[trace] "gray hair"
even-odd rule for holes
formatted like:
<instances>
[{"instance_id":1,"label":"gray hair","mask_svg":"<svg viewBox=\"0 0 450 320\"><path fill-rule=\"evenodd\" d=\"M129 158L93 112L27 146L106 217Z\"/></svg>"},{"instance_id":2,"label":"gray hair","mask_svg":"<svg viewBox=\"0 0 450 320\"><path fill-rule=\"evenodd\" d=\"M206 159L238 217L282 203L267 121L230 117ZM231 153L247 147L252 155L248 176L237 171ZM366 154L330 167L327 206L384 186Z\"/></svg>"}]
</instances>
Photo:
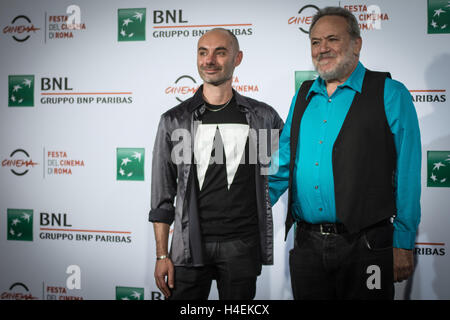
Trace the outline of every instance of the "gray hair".
<instances>
[{"instance_id":1,"label":"gray hair","mask_svg":"<svg viewBox=\"0 0 450 320\"><path fill-rule=\"evenodd\" d=\"M347 22L348 28L348 32L351 38L354 39L360 38L360 31L358 23L354 15L348 10L344 8L340 7L326 7L319 10L313 17L311 25L309 30L309 34L311 37L311 31L319 19L325 16L339 16L344 18Z\"/></svg>"}]
</instances>

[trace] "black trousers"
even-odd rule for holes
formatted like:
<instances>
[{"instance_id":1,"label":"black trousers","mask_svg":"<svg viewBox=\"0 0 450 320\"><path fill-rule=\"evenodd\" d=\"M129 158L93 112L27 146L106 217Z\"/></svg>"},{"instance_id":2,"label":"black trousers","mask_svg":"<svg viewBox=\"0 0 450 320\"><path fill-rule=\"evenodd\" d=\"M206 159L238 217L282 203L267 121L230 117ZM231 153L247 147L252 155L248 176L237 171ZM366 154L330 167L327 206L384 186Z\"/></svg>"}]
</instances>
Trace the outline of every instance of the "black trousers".
<instances>
[{"instance_id":1,"label":"black trousers","mask_svg":"<svg viewBox=\"0 0 450 320\"><path fill-rule=\"evenodd\" d=\"M300 224L297 228L294 247L290 252L289 261L292 287L294 298L298 300L303 299L360 299L364 300L383 299L392 300L394 296L393 271L393 227L391 223L385 223L354 234L345 233L339 234L323 234L317 231L310 230Z\"/></svg>"},{"instance_id":2,"label":"black trousers","mask_svg":"<svg viewBox=\"0 0 450 320\"><path fill-rule=\"evenodd\" d=\"M212 281L216 280L220 300L250 300L254 298L256 291L256 283L257 277L261 272L260 248L258 236L249 238L223 242L206 242L204 248L206 262L204 267L191 267L175 266L175 280L174 287L168 300L207 300L209 295Z\"/></svg>"}]
</instances>

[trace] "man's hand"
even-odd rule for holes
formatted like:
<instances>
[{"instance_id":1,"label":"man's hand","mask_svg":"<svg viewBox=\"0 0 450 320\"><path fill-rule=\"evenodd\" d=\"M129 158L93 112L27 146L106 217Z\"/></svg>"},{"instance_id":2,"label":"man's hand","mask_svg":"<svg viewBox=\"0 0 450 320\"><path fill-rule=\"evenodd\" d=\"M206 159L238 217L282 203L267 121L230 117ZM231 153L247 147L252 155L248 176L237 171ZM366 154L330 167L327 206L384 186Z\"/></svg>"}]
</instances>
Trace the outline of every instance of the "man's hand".
<instances>
[{"instance_id":1,"label":"man's hand","mask_svg":"<svg viewBox=\"0 0 450 320\"><path fill-rule=\"evenodd\" d=\"M168 258L156 261L154 277L155 277L155 281L157 286L167 299L170 295L170 289L174 289L174 267L172 261ZM165 281L167 276L167 282Z\"/></svg>"},{"instance_id":2,"label":"man's hand","mask_svg":"<svg viewBox=\"0 0 450 320\"><path fill-rule=\"evenodd\" d=\"M413 251L404 249L397 248L393 248L394 272L394 282L400 282L407 279L412 275L414 268L414 264Z\"/></svg>"}]
</instances>

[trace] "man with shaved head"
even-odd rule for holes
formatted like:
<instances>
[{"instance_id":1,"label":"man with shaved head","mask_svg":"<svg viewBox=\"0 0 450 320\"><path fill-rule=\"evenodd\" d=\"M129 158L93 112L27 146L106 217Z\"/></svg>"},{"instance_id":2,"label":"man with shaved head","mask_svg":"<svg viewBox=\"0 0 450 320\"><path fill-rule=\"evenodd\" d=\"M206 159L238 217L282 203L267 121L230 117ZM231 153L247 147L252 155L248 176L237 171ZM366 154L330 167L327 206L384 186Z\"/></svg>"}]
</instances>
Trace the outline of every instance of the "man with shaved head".
<instances>
[{"instance_id":1,"label":"man with shaved head","mask_svg":"<svg viewBox=\"0 0 450 320\"><path fill-rule=\"evenodd\" d=\"M253 299L256 292L256 280L261 271L261 264L273 264L273 234L271 206L268 196L267 163L254 155L268 139L260 137L259 133L267 129L269 138L273 128L276 135L283 124L275 109L266 104L239 94L232 87L233 71L243 60L243 53L235 36L226 29L216 28L207 32L199 39L197 49L197 68L203 83L192 97L166 112L161 117L153 152L152 173L151 208L149 219L154 225L156 248L155 282L162 293L169 299L192 299L203 300L209 297L212 281L216 280L220 299ZM170 253L168 249L169 228L174 223ZM183 152L178 152L183 145Z\"/></svg>"}]
</instances>

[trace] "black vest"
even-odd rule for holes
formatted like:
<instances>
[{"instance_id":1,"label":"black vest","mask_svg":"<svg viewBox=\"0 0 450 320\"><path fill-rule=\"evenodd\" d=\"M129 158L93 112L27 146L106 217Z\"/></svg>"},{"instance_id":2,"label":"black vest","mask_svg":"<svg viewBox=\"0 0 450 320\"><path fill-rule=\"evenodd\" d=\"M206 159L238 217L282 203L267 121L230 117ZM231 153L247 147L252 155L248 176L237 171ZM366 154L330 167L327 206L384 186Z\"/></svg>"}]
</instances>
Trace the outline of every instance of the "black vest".
<instances>
[{"instance_id":1,"label":"black vest","mask_svg":"<svg viewBox=\"0 0 450 320\"><path fill-rule=\"evenodd\" d=\"M383 220L395 215L396 211L394 182L396 165L396 151L393 136L386 117L384 103L384 89L386 77L390 77L390 73L375 72L366 70L361 93L356 92L355 96L333 147L332 158L337 218L343 223L349 232L354 233ZM286 237L294 221L292 213L292 191L295 159L298 145L298 138L301 120L313 94L306 99L307 94L312 85L313 81L305 81L301 86L294 109L290 137L290 164L288 202L288 213L286 219Z\"/></svg>"}]
</instances>

